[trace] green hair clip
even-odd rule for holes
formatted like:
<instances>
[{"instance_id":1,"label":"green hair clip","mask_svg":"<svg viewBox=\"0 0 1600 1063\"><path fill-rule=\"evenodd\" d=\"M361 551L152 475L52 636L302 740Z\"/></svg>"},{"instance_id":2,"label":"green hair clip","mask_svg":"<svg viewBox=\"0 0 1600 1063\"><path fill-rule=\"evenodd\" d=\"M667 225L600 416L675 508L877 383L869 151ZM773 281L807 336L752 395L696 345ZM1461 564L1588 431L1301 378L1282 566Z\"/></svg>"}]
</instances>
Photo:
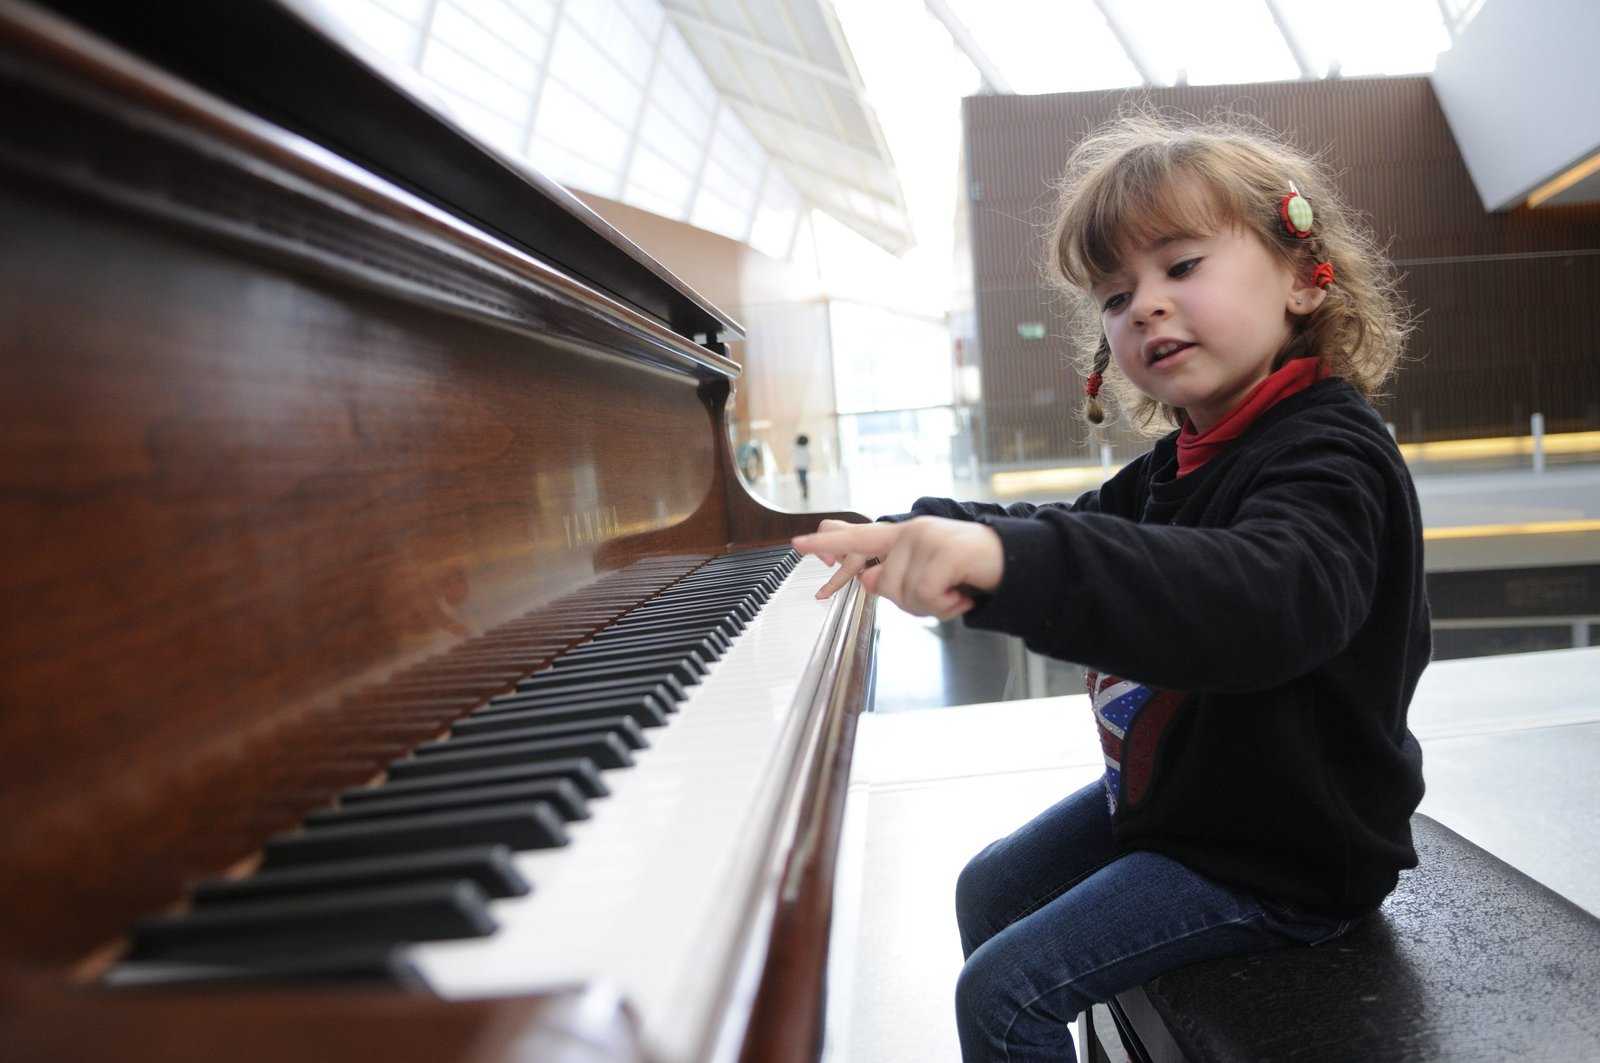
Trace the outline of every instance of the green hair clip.
<instances>
[{"instance_id":1,"label":"green hair clip","mask_svg":"<svg viewBox=\"0 0 1600 1063\"><path fill-rule=\"evenodd\" d=\"M1290 192L1281 199L1279 212L1289 233L1298 238L1305 238L1310 235L1314 219L1314 213L1310 204L1291 181L1289 185Z\"/></svg>"}]
</instances>

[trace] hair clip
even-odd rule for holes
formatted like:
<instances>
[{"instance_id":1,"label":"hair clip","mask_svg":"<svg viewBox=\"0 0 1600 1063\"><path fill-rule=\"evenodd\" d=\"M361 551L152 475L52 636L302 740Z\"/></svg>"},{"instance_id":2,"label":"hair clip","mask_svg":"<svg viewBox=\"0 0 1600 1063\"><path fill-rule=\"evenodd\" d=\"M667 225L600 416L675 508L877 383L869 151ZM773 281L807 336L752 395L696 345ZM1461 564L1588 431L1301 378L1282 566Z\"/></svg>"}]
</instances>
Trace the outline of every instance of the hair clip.
<instances>
[{"instance_id":1,"label":"hair clip","mask_svg":"<svg viewBox=\"0 0 1600 1063\"><path fill-rule=\"evenodd\" d=\"M1094 371L1087 376L1085 382L1085 393L1087 397L1092 399L1097 397L1101 389L1103 382L1103 374L1098 371Z\"/></svg>"},{"instance_id":2,"label":"hair clip","mask_svg":"<svg viewBox=\"0 0 1600 1063\"><path fill-rule=\"evenodd\" d=\"M1280 200L1280 214L1289 233L1298 238L1307 238L1310 234L1314 219L1312 207L1291 181L1289 185L1290 192Z\"/></svg>"},{"instance_id":3,"label":"hair clip","mask_svg":"<svg viewBox=\"0 0 1600 1063\"><path fill-rule=\"evenodd\" d=\"M1323 262L1316 266L1313 273L1313 283L1325 290L1331 287L1334 281L1334 268L1331 262Z\"/></svg>"}]
</instances>

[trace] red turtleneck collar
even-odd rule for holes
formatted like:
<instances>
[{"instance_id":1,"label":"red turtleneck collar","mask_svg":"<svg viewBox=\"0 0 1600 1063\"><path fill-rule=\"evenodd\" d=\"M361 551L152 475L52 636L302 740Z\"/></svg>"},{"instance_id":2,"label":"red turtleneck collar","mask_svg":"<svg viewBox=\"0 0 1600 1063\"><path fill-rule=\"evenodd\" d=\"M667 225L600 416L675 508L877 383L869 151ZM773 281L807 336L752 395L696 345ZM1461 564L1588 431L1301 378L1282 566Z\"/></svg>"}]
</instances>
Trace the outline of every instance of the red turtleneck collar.
<instances>
[{"instance_id":1,"label":"red turtleneck collar","mask_svg":"<svg viewBox=\"0 0 1600 1063\"><path fill-rule=\"evenodd\" d=\"M1182 476L1199 468L1245 431L1254 420L1278 402L1307 388L1322 375L1320 360L1312 356L1289 361L1262 381L1222 418L1204 431L1196 431L1191 422L1186 420L1179 433L1177 444L1178 475Z\"/></svg>"}]
</instances>

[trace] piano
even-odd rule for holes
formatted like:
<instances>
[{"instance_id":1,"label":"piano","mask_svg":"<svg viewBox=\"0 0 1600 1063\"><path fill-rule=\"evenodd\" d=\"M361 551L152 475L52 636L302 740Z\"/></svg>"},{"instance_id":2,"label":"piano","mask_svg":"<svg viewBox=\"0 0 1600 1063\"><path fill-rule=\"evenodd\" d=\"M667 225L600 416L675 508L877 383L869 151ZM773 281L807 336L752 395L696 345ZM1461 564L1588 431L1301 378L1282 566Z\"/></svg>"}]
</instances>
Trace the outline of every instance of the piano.
<instances>
[{"instance_id":1,"label":"piano","mask_svg":"<svg viewBox=\"0 0 1600 1063\"><path fill-rule=\"evenodd\" d=\"M871 692L873 601L855 588L818 603L823 568L785 545L825 515L778 512L749 495L735 472L726 425L739 326L556 185L484 145L332 40L290 0L0 1L0 1060L58 1060L801 1061L820 1055L832 879L855 723Z\"/></svg>"}]
</instances>

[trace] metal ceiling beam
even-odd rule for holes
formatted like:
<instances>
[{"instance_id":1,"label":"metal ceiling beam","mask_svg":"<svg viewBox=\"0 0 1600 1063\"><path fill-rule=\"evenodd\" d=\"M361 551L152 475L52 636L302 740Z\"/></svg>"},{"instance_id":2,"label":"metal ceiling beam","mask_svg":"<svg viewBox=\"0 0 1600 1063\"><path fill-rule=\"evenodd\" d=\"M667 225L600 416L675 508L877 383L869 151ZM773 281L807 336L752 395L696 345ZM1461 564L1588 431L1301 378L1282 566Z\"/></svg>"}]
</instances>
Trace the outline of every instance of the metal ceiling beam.
<instances>
[{"instance_id":1,"label":"metal ceiling beam","mask_svg":"<svg viewBox=\"0 0 1600 1063\"><path fill-rule=\"evenodd\" d=\"M1138 46L1135 37L1123 23L1117 0L1093 0L1111 32L1147 87L1164 84L1157 76L1155 67Z\"/></svg>"},{"instance_id":2,"label":"metal ceiling beam","mask_svg":"<svg viewBox=\"0 0 1600 1063\"><path fill-rule=\"evenodd\" d=\"M750 51L819 79L827 81L852 92L856 92L856 86L846 74L769 44L757 38L731 30L676 6L665 8L681 28L691 28L719 38L736 48Z\"/></svg>"},{"instance_id":3,"label":"metal ceiling beam","mask_svg":"<svg viewBox=\"0 0 1600 1063\"><path fill-rule=\"evenodd\" d=\"M955 44L967 57L978 71L988 93L1005 95L1014 94L1004 74L981 47L966 26L945 0L924 0L926 8L932 16L941 23Z\"/></svg>"},{"instance_id":4,"label":"metal ceiling beam","mask_svg":"<svg viewBox=\"0 0 1600 1063\"><path fill-rule=\"evenodd\" d=\"M1265 0L1266 5L1277 28L1293 58L1300 69L1302 80L1315 80L1322 77L1298 35L1297 29L1284 11L1280 0Z\"/></svg>"},{"instance_id":5,"label":"metal ceiling beam","mask_svg":"<svg viewBox=\"0 0 1600 1063\"><path fill-rule=\"evenodd\" d=\"M793 112L767 105L731 88L719 89L719 96L733 108L736 114L743 114L747 112L784 125L799 133L816 138L871 163L887 166L886 157L879 151L843 140L836 131L805 122Z\"/></svg>"}]
</instances>

